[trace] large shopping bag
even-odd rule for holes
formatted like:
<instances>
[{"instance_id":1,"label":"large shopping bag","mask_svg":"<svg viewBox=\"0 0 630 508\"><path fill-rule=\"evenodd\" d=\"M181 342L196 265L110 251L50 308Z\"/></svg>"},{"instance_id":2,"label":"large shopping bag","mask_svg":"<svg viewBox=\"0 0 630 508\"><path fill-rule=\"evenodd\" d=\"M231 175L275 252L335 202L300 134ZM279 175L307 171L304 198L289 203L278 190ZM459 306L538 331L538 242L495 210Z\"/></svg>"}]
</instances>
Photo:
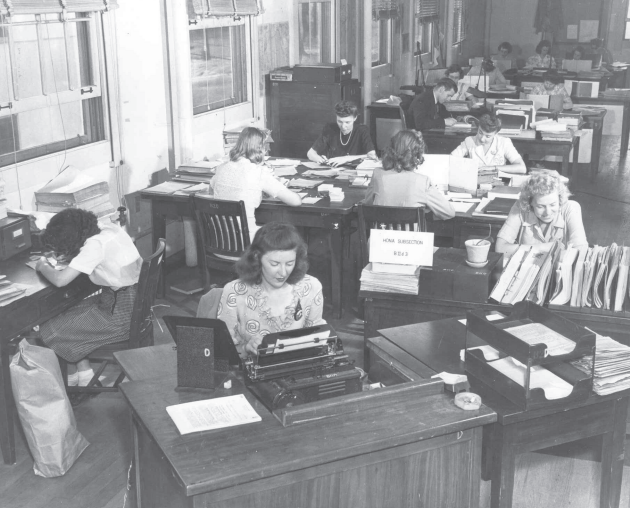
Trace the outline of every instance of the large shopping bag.
<instances>
[{"instance_id":1,"label":"large shopping bag","mask_svg":"<svg viewBox=\"0 0 630 508\"><path fill-rule=\"evenodd\" d=\"M13 358L10 365L12 388L18 414L30 449L34 460L34 473L44 477L63 476L89 444L89 443L77 429L73 411L65 390L58 361L53 350L29 344L25 338L19 345L19 351Z\"/></svg>"}]
</instances>

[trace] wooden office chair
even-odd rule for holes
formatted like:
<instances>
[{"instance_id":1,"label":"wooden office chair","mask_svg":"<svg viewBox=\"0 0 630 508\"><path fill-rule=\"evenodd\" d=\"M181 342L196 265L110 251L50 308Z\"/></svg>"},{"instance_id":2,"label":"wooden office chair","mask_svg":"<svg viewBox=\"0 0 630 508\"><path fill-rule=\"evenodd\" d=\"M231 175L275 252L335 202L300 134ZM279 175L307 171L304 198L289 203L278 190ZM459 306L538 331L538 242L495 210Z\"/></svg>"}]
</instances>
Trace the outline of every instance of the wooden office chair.
<instances>
[{"instance_id":1,"label":"wooden office chair","mask_svg":"<svg viewBox=\"0 0 630 508\"><path fill-rule=\"evenodd\" d=\"M238 258L250 244L250 238L244 201L231 201L215 199L205 196L193 195L193 201L203 252L201 259L204 287L207 292L210 288L210 283L208 269L212 268L224 271L234 272L234 266L235 260L223 259L216 254Z\"/></svg>"},{"instance_id":2,"label":"wooden office chair","mask_svg":"<svg viewBox=\"0 0 630 508\"><path fill-rule=\"evenodd\" d=\"M218 288L213 288L201 297L197 308L196 317L199 318L216 319L219 305L223 290L223 288Z\"/></svg>"},{"instance_id":3,"label":"wooden office chair","mask_svg":"<svg viewBox=\"0 0 630 508\"><path fill-rule=\"evenodd\" d=\"M407 231L427 231L427 225L424 208L398 207L371 205L367 205L360 203L358 206L358 218L361 260L361 268L365 267L369 261L369 257L368 242L371 229L406 230Z\"/></svg>"},{"instance_id":4,"label":"wooden office chair","mask_svg":"<svg viewBox=\"0 0 630 508\"><path fill-rule=\"evenodd\" d=\"M113 354L118 351L150 346L154 345L153 334L152 308L156 297L161 266L163 262L166 243L164 239L159 239L157 249L151 256L143 260L138 285L137 293L132 312L129 335L129 339L124 341L103 346L90 353L87 358L92 362L100 364L87 386L66 386L67 393L90 393L113 392L118 390L118 386L125 376L123 372L120 373L112 386L103 386L98 380L107 365L116 363ZM64 381L67 385L67 363L64 359L59 357L60 365Z\"/></svg>"},{"instance_id":5,"label":"wooden office chair","mask_svg":"<svg viewBox=\"0 0 630 508\"><path fill-rule=\"evenodd\" d=\"M405 130L409 128L407 123L405 110L403 109L402 105L399 105L399 110L401 122L401 130Z\"/></svg>"}]
</instances>

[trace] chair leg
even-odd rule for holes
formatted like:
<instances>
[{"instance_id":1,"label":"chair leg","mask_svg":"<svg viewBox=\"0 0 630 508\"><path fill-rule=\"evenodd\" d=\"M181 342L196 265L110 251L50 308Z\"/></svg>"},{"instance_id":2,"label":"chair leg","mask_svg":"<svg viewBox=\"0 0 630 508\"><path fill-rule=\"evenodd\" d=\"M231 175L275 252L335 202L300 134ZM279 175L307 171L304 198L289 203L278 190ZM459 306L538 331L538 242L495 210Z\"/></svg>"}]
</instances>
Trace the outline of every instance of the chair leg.
<instances>
[{"instance_id":1,"label":"chair leg","mask_svg":"<svg viewBox=\"0 0 630 508\"><path fill-rule=\"evenodd\" d=\"M65 390L68 391L68 363L64 358L57 356L58 359Z\"/></svg>"}]
</instances>

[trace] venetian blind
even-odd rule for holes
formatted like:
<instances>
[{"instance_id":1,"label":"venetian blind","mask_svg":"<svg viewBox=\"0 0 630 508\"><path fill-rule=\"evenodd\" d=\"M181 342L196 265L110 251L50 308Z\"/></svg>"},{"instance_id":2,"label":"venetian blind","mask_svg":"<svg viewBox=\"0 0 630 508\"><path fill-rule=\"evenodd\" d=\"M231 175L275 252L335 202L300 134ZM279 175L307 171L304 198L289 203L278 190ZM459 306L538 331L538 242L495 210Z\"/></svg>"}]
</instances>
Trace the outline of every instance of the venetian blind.
<instances>
[{"instance_id":1,"label":"venetian blind","mask_svg":"<svg viewBox=\"0 0 630 508\"><path fill-rule=\"evenodd\" d=\"M215 17L246 15L258 15L260 11L257 0L188 0L189 13L199 16L217 16Z\"/></svg>"},{"instance_id":2,"label":"venetian blind","mask_svg":"<svg viewBox=\"0 0 630 508\"><path fill-rule=\"evenodd\" d=\"M438 0L416 0L415 7L415 16L419 18L431 17L435 17L439 15L439 7Z\"/></svg>"},{"instance_id":3,"label":"venetian blind","mask_svg":"<svg viewBox=\"0 0 630 508\"><path fill-rule=\"evenodd\" d=\"M453 34L454 42L459 42L463 41L466 37L466 0L454 0L454 13Z\"/></svg>"},{"instance_id":4,"label":"venetian blind","mask_svg":"<svg viewBox=\"0 0 630 508\"><path fill-rule=\"evenodd\" d=\"M118 7L117 0L0 0L0 14L6 15L35 14L43 14L69 12L92 12L110 10Z\"/></svg>"}]
</instances>

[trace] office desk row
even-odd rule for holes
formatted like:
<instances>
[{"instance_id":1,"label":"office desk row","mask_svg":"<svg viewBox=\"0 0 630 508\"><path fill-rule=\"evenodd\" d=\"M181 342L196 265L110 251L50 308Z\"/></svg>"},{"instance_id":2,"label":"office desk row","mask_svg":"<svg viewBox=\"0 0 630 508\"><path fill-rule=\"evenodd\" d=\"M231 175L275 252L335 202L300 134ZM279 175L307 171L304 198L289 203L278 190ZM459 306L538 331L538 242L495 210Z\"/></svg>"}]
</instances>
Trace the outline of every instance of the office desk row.
<instances>
[{"instance_id":1,"label":"office desk row","mask_svg":"<svg viewBox=\"0 0 630 508\"><path fill-rule=\"evenodd\" d=\"M23 296L6 304L0 304L0 446L5 464L12 464L16 462L14 426L16 415L9 370L9 356L13 349L10 344L12 339L68 309L99 289L85 276L81 275L66 287L58 288L52 285L37 272L25 264L29 259L29 252L24 252L0 263L0 273L7 276L7 279L14 283L24 284L30 287Z\"/></svg>"},{"instance_id":2,"label":"office desk row","mask_svg":"<svg viewBox=\"0 0 630 508\"><path fill-rule=\"evenodd\" d=\"M333 314L335 318L341 317L342 311L343 261L344 245L350 241L350 234L356 223L357 216L355 207L365 196L365 188L351 187L347 182L330 179L324 179L326 183L333 183L344 190L345 197L342 202L331 202L329 198L325 197L315 204L304 204L298 207L290 207L278 201L263 201L256 211L257 223L262 224L272 221L289 222L299 227L316 228L326 230L331 254L330 281ZM458 213L454 219L446 221L433 221L430 230L443 239L450 245L463 248L466 238L484 238L492 228L494 236L498 232L502 219L475 217L469 210L467 213ZM151 201L152 238L155 249L159 238L166 237L166 218L193 217L192 199L187 195L168 195L151 193L145 190L141 192L141 197ZM308 168L299 165L297 177ZM309 190L310 194L314 195L316 190Z\"/></svg>"}]
</instances>

